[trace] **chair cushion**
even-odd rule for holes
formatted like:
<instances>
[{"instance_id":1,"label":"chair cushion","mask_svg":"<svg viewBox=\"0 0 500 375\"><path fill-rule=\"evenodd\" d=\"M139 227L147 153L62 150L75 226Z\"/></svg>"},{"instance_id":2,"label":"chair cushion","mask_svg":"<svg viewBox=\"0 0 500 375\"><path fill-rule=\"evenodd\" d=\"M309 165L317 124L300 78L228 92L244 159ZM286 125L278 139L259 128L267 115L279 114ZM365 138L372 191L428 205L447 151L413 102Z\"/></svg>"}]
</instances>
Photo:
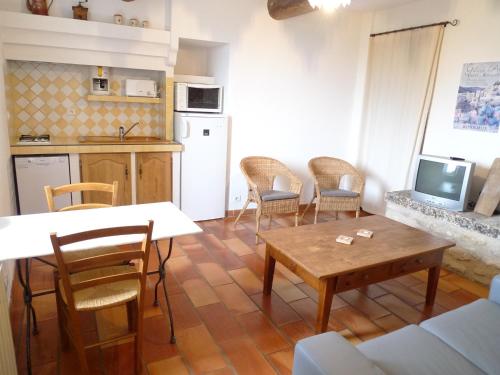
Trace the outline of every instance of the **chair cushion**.
<instances>
[{"instance_id":1,"label":"chair cushion","mask_svg":"<svg viewBox=\"0 0 500 375\"><path fill-rule=\"evenodd\" d=\"M351 198L358 197L360 193L353 192L348 190L338 189L324 189L320 191L321 196L326 197L336 197Z\"/></svg>"},{"instance_id":2,"label":"chair cushion","mask_svg":"<svg viewBox=\"0 0 500 375\"><path fill-rule=\"evenodd\" d=\"M481 370L438 338L425 330L412 324L399 330L363 343L356 347L378 367L387 374L410 375L418 374L435 375L484 374Z\"/></svg>"},{"instance_id":3,"label":"chair cushion","mask_svg":"<svg viewBox=\"0 0 500 375\"><path fill-rule=\"evenodd\" d=\"M421 323L421 327L430 332L439 338L488 374L500 374L500 305L484 299L481 299L460 308Z\"/></svg>"},{"instance_id":4,"label":"chair cushion","mask_svg":"<svg viewBox=\"0 0 500 375\"><path fill-rule=\"evenodd\" d=\"M267 190L269 191L264 191L261 195L261 199L264 201L271 201L289 199L298 198L299 194L294 193L285 191L273 190Z\"/></svg>"},{"instance_id":5,"label":"chair cushion","mask_svg":"<svg viewBox=\"0 0 500 375\"><path fill-rule=\"evenodd\" d=\"M329 332L300 340L295 347L293 371L293 375L320 375L335 374L380 375L384 373L379 369L370 361L354 346L337 333Z\"/></svg>"},{"instance_id":6,"label":"chair cushion","mask_svg":"<svg viewBox=\"0 0 500 375\"><path fill-rule=\"evenodd\" d=\"M93 310L124 303L137 298L140 290L140 284L138 279L130 279L87 288L74 292L75 307L77 311ZM138 271L135 267L130 265L122 265L120 266L111 266L75 273L70 276L70 282L74 283L101 277ZM65 296L62 280L59 280L59 285L64 303L67 304L66 295Z\"/></svg>"}]
</instances>

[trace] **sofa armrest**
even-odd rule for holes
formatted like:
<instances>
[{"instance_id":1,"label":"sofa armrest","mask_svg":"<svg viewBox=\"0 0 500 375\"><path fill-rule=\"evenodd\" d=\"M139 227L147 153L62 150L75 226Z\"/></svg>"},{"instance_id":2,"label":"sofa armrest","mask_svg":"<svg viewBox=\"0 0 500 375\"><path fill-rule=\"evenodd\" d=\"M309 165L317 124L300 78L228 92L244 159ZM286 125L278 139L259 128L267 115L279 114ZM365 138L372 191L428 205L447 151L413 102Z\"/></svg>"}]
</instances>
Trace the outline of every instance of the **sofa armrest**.
<instances>
[{"instance_id":1,"label":"sofa armrest","mask_svg":"<svg viewBox=\"0 0 500 375\"><path fill-rule=\"evenodd\" d=\"M489 300L498 304L500 304L500 275L496 275L492 280L490 288L489 296Z\"/></svg>"},{"instance_id":2,"label":"sofa armrest","mask_svg":"<svg viewBox=\"0 0 500 375\"><path fill-rule=\"evenodd\" d=\"M337 333L329 332L301 340L296 344L295 351L293 369L293 375L346 375L351 374L362 375L383 374L383 372L377 367L354 346Z\"/></svg>"}]
</instances>

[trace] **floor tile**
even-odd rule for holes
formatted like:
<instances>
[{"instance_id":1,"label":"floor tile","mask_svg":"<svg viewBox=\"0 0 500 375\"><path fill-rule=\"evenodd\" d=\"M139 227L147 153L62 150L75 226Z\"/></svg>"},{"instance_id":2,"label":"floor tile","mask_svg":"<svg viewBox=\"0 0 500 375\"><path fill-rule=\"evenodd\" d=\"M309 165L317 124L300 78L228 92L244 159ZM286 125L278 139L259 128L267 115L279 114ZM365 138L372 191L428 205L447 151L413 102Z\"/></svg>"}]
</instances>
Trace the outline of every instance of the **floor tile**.
<instances>
[{"instance_id":1,"label":"floor tile","mask_svg":"<svg viewBox=\"0 0 500 375\"><path fill-rule=\"evenodd\" d=\"M315 335L314 330L307 324L302 320L290 323L289 323L280 327L281 330L287 335L289 339L295 343L300 340L311 336Z\"/></svg>"},{"instance_id":2,"label":"floor tile","mask_svg":"<svg viewBox=\"0 0 500 375\"><path fill-rule=\"evenodd\" d=\"M261 292L263 288L263 282L256 277L254 273L249 270L249 269L245 267L243 268L228 271L229 274L244 291L249 295L255 294Z\"/></svg>"},{"instance_id":3,"label":"floor tile","mask_svg":"<svg viewBox=\"0 0 500 375\"><path fill-rule=\"evenodd\" d=\"M256 311L251 313L245 314L238 316L238 320L246 331L248 336L253 340L259 350L263 353L267 354L282 350L291 347L279 332L270 322L266 316L261 311Z\"/></svg>"},{"instance_id":4,"label":"floor tile","mask_svg":"<svg viewBox=\"0 0 500 375\"><path fill-rule=\"evenodd\" d=\"M240 256L254 253L254 250L252 249L242 241L238 238L234 238L225 240L222 241L227 247L237 255Z\"/></svg>"},{"instance_id":5,"label":"floor tile","mask_svg":"<svg viewBox=\"0 0 500 375\"><path fill-rule=\"evenodd\" d=\"M200 263L196 265L200 273L208 282L211 286L215 286L227 284L233 282L233 281L226 271L220 266L217 263L211 262L207 263Z\"/></svg>"},{"instance_id":6,"label":"floor tile","mask_svg":"<svg viewBox=\"0 0 500 375\"><path fill-rule=\"evenodd\" d=\"M261 293L256 294L250 297L259 307L277 326L281 326L288 323L300 320L301 319L297 313L275 293L271 292L268 296Z\"/></svg>"},{"instance_id":7,"label":"floor tile","mask_svg":"<svg viewBox=\"0 0 500 375\"><path fill-rule=\"evenodd\" d=\"M230 311L235 314L242 314L258 310L258 308L253 302L235 283L214 287L214 289L219 297Z\"/></svg>"},{"instance_id":8,"label":"floor tile","mask_svg":"<svg viewBox=\"0 0 500 375\"><path fill-rule=\"evenodd\" d=\"M216 342L227 340L232 338L239 337L244 335L244 331L232 315L222 303L217 303L198 308L198 312L207 328Z\"/></svg>"},{"instance_id":9,"label":"floor tile","mask_svg":"<svg viewBox=\"0 0 500 375\"><path fill-rule=\"evenodd\" d=\"M408 323L414 324L418 324L422 318L422 314L412 307L397 297L391 294L387 294L374 300L383 306L392 313L396 315L404 320Z\"/></svg>"},{"instance_id":10,"label":"floor tile","mask_svg":"<svg viewBox=\"0 0 500 375\"><path fill-rule=\"evenodd\" d=\"M180 356L177 356L151 363L147 365L149 375L163 375L167 374L184 375L189 375L189 371Z\"/></svg>"},{"instance_id":11,"label":"floor tile","mask_svg":"<svg viewBox=\"0 0 500 375\"><path fill-rule=\"evenodd\" d=\"M291 375L293 367L293 354L294 354L292 349L282 351L271 354L268 356L275 369L277 369L280 375Z\"/></svg>"},{"instance_id":12,"label":"floor tile","mask_svg":"<svg viewBox=\"0 0 500 375\"><path fill-rule=\"evenodd\" d=\"M219 299L210 286L202 279L197 278L185 281L182 285L191 301L195 307L203 306L219 302Z\"/></svg>"},{"instance_id":13,"label":"floor tile","mask_svg":"<svg viewBox=\"0 0 500 375\"><path fill-rule=\"evenodd\" d=\"M249 337L245 337L228 340L221 343L221 346L233 365L237 374L242 375L253 375L257 374L261 375L276 374L276 373L271 366L257 349Z\"/></svg>"},{"instance_id":14,"label":"floor tile","mask_svg":"<svg viewBox=\"0 0 500 375\"><path fill-rule=\"evenodd\" d=\"M188 365L192 368L195 373L202 373L226 367L226 364L220 350L203 324L198 326L182 330L177 333L177 345L182 355L187 361Z\"/></svg>"},{"instance_id":15,"label":"floor tile","mask_svg":"<svg viewBox=\"0 0 500 375\"><path fill-rule=\"evenodd\" d=\"M359 338L363 341L369 340L384 334L385 333L379 326L375 325L372 321L362 314L355 309L349 306L334 311L333 313L336 319L340 321L352 332Z\"/></svg>"}]
</instances>

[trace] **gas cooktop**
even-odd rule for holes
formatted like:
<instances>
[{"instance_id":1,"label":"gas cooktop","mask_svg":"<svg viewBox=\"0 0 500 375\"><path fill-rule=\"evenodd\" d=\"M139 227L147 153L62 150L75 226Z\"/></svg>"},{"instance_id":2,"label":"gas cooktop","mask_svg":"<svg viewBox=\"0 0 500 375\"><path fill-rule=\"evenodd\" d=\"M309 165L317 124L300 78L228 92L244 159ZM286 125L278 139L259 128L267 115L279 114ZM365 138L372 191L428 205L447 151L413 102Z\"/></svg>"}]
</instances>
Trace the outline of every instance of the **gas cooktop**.
<instances>
[{"instance_id":1,"label":"gas cooktop","mask_svg":"<svg viewBox=\"0 0 500 375\"><path fill-rule=\"evenodd\" d=\"M21 135L19 139L18 143L50 143L50 135L46 134L42 134L44 135L33 136L35 135Z\"/></svg>"}]
</instances>

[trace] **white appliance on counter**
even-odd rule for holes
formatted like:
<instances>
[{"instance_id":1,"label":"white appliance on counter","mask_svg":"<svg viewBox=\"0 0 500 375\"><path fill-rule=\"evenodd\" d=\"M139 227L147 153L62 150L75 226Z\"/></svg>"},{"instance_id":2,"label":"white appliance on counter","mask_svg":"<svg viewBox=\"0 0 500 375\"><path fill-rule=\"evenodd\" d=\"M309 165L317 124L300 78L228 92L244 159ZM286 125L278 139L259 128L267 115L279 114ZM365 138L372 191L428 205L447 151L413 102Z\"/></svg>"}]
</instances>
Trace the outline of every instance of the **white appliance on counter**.
<instances>
[{"instance_id":1,"label":"white appliance on counter","mask_svg":"<svg viewBox=\"0 0 500 375\"><path fill-rule=\"evenodd\" d=\"M180 182L180 209L194 221L215 219L225 217L227 177L227 154L228 144L227 133L228 127L226 115L183 113L176 112L174 120L174 136L176 141L183 144L185 150L181 153Z\"/></svg>"},{"instance_id":2,"label":"white appliance on counter","mask_svg":"<svg viewBox=\"0 0 500 375\"><path fill-rule=\"evenodd\" d=\"M125 84L126 92L126 96L131 97L150 97L154 98L158 96L157 93L157 86L156 81L152 80L144 80L126 79Z\"/></svg>"},{"instance_id":3,"label":"white appliance on counter","mask_svg":"<svg viewBox=\"0 0 500 375\"><path fill-rule=\"evenodd\" d=\"M71 183L69 161L69 155L63 155L39 156L14 156L14 164L16 179L16 189L18 208L18 213L23 214L30 214L48 212L47 203L44 190L44 186L48 185L53 186L57 186ZM55 204L56 208L61 208L72 204L70 193L62 196L55 197Z\"/></svg>"}]
</instances>

